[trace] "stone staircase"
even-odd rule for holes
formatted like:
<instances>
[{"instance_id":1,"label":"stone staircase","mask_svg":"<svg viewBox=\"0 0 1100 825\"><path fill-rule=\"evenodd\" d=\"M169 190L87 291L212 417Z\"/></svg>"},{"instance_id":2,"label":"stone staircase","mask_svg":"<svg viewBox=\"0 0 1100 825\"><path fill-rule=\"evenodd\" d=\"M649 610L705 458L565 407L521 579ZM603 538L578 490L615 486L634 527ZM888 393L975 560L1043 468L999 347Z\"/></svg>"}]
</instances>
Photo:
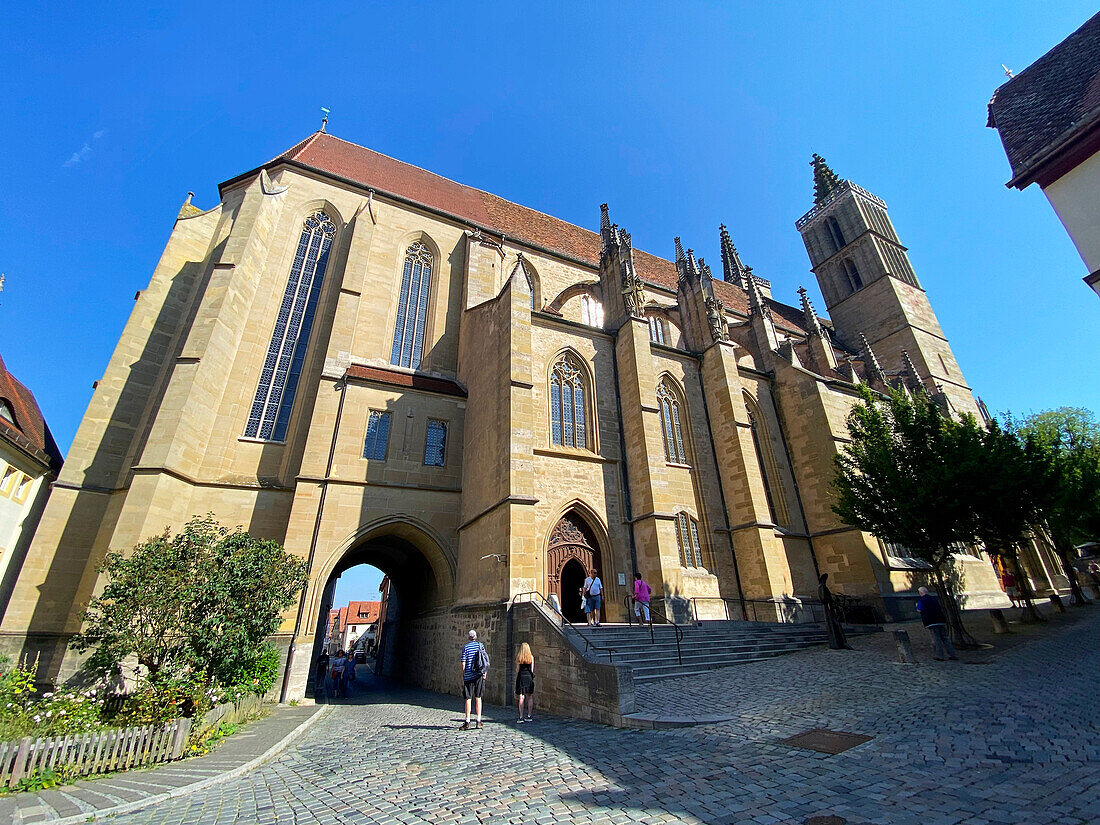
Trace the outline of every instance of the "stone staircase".
<instances>
[{"instance_id":1,"label":"stone staircase","mask_svg":"<svg viewBox=\"0 0 1100 825\"><path fill-rule=\"evenodd\" d=\"M616 664L626 664L631 666L635 682L708 672L717 668L756 661L826 643L826 631L822 624L786 624L740 621L707 621L697 625L681 625L684 635L680 645L683 664L678 663L674 626L655 623L653 643L647 626L606 623L597 628L581 625L565 628L566 637L590 661L608 663L607 648L612 648L611 661ZM876 626L845 626L849 635L881 630ZM585 639L603 650L590 648L585 652Z\"/></svg>"}]
</instances>

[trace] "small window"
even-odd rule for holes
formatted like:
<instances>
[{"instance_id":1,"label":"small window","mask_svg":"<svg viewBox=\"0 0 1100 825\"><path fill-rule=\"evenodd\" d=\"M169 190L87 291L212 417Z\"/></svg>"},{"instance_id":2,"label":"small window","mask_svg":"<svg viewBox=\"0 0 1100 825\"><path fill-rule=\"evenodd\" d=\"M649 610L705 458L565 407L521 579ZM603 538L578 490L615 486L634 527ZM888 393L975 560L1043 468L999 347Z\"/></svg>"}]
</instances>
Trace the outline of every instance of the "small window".
<instances>
[{"instance_id":1,"label":"small window","mask_svg":"<svg viewBox=\"0 0 1100 825\"><path fill-rule=\"evenodd\" d=\"M698 531L697 521L684 512L679 512L677 516L677 537L681 563L682 566L692 568L703 568L703 564Z\"/></svg>"},{"instance_id":2,"label":"small window","mask_svg":"<svg viewBox=\"0 0 1100 825\"><path fill-rule=\"evenodd\" d=\"M650 340L655 343L666 344L666 338L664 324L660 318L653 316L649 316L648 319Z\"/></svg>"},{"instance_id":3,"label":"small window","mask_svg":"<svg viewBox=\"0 0 1100 825\"><path fill-rule=\"evenodd\" d=\"M25 501L29 492L32 481L32 477L23 474L19 480L15 494L13 498L19 503L21 503Z\"/></svg>"},{"instance_id":4,"label":"small window","mask_svg":"<svg viewBox=\"0 0 1100 825\"><path fill-rule=\"evenodd\" d=\"M582 323L593 327L602 328L604 324L604 312L600 302L587 293L582 298Z\"/></svg>"},{"instance_id":5,"label":"small window","mask_svg":"<svg viewBox=\"0 0 1100 825\"><path fill-rule=\"evenodd\" d=\"M10 497L12 493L20 472L13 467L9 466L5 468L2 481L0 481L0 494L6 497Z\"/></svg>"},{"instance_id":6,"label":"small window","mask_svg":"<svg viewBox=\"0 0 1100 825\"><path fill-rule=\"evenodd\" d=\"M427 466L436 466L441 467L445 465L445 459L447 432L447 426L446 422L430 419L427 426L424 463Z\"/></svg>"},{"instance_id":7,"label":"small window","mask_svg":"<svg viewBox=\"0 0 1100 825\"><path fill-rule=\"evenodd\" d=\"M363 459L386 460L388 439L391 422L391 413L387 411L378 411L372 410L369 417L363 453Z\"/></svg>"},{"instance_id":8,"label":"small window","mask_svg":"<svg viewBox=\"0 0 1100 825\"><path fill-rule=\"evenodd\" d=\"M0 398L0 417L6 420L12 424L18 426L12 409L9 401L5 398Z\"/></svg>"}]
</instances>

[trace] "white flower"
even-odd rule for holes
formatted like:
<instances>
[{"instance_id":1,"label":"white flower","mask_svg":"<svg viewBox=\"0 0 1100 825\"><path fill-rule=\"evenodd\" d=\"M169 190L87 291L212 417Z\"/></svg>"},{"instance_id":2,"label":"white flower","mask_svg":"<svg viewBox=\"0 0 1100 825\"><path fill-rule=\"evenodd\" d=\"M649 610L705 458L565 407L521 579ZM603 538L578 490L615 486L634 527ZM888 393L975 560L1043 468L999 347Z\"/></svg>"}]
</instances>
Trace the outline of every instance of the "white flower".
<instances>
[{"instance_id":1,"label":"white flower","mask_svg":"<svg viewBox=\"0 0 1100 825\"><path fill-rule=\"evenodd\" d=\"M62 716L66 715L66 711L62 709L63 710L60 710L58 715L61 716Z\"/></svg>"},{"instance_id":2,"label":"white flower","mask_svg":"<svg viewBox=\"0 0 1100 825\"><path fill-rule=\"evenodd\" d=\"M55 693L49 692L43 694L43 698L44 698L48 699L53 697Z\"/></svg>"},{"instance_id":3,"label":"white flower","mask_svg":"<svg viewBox=\"0 0 1100 825\"><path fill-rule=\"evenodd\" d=\"M36 714L33 718L36 723L37 723L41 721L41 717L40 716Z\"/></svg>"}]
</instances>

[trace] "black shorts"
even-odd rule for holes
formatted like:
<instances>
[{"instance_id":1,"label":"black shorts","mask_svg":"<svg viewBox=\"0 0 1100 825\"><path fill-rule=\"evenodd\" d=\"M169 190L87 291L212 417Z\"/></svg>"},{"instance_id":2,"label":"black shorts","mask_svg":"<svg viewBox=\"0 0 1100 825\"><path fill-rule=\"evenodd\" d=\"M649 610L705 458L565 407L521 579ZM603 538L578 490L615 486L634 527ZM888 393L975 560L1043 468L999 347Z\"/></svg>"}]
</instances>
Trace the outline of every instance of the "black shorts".
<instances>
[{"instance_id":1,"label":"black shorts","mask_svg":"<svg viewBox=\"0 0 1100 825\"><path fill-rule=\"evenodd\" d=\"M478 676L471 680L463 682L463 695L464 699L478 698L482 698L485 680L484 676Z\"/></svg>"}]
</instances>

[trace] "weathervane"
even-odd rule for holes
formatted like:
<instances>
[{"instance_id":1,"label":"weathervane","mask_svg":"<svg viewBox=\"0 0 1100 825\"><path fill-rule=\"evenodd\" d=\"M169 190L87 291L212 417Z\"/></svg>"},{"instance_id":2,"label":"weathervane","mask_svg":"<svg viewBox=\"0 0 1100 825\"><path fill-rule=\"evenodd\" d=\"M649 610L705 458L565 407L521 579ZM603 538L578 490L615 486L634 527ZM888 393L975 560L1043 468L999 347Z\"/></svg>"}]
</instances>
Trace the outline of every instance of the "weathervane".
<instances>
[{"instance_id":1,"label":"weathervane","mask_svg":"<svg viewBox=\"0 0 1100 825\"><path fill-rule=\"evenodd\" d=\"M1001 64L1003 70L1006 76L1010 79L1014 77L1012 70L1008 68L1005 64Z\"/></svg>"},{"instance_id":2,"label":"weathervane","mask_svg":"<svg viewBox=\"0 0 1100 825\"><path fill-rule=\"evenodd\" d=\"M322 133L326 132L326 128L328 121L328 116L331 110L325 107L320 107L323 114L322 122L320 130Z\"/></svg>"}]
</instances>

